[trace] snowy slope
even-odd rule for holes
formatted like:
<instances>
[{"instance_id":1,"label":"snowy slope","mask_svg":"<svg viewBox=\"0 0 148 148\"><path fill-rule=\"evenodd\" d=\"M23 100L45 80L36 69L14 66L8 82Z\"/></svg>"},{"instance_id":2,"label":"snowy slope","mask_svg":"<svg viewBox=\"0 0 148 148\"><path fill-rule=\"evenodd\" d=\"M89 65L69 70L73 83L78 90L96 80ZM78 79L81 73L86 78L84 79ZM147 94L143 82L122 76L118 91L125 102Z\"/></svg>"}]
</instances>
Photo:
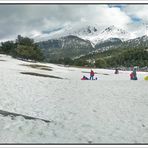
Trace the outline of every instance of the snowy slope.
<instances>
[{"instance_id":1,"label":"snowy slope","mask_svg":"<svg viewBox=\"0 0 148 148\"><path fill-rule=\"evenodd\" d=\"M47 119L53 121L47 124L41 121L27 120L21 117L13 118L0 116L0 143L148 143L148 100L147 81L143 80L144 76L148 75L146 72L138 72L139 81L129 81L129 71L120 71L120 75L115 75L113 70L95 69L97 79L97 81L81 81L80 78L84 75L89 76L89 73L81 73L84 72L89 72L91 69L86 69L70 67L64 67L60 65L36 63L35 64L50 66L52 71L41 70L21 65L19 64L34 64L14 59L8 56L0 55L0 81L1 85L0 94L0 109ZM43 77L32 76L20 74L20 72L33 72L63 77L63 80Z\"/></svg>"}]
</instances>

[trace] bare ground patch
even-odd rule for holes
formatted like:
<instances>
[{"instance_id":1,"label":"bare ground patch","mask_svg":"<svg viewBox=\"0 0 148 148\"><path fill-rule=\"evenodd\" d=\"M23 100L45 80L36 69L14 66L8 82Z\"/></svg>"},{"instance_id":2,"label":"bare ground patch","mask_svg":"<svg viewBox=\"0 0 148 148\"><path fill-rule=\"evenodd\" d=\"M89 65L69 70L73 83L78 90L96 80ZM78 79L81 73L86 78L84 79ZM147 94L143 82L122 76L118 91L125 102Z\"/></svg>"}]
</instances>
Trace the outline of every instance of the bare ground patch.
<instances>
[{"instance_id":1,"label":"bare ground patch","mask_svg":"<svg viewBox=\"0 0 148 148\"><path fill-rule=\"evenodd\" d=\"M30 75L35 76L46 77L59 79L63 79L63 78L51 75L42 74L31 72L19 72L22 74Z\"/></svg>"},{"instance_id":2,"label":"bare ground patch","mask_svg":"<svg viewBox=\"0 0 148 148\"><path fill-rule=\"evenodd\" d=\"M0 59L0 61L5 61L7 60Z\"/></svg>"},{"instance_id":3,"label":"bare ground patch","mask_svg":"<svg viewBox=\"0 0 148 148\"><path fill-rule=\"evenodd\" d=\"M13 120L15 116L16 117L19 116L23 117L28 120L40 120L48 123L49 122L51 121L39 118L34 117L21 114L10 112L2 110L0 110L0 114L4 116L10 116Z\"/></svg>"},{"instance_id":4,"label":"bare ground patch","mask_svg":"<svg viewBox=\"0 0 148 148\"><path fill-rule=\"evenodd\" d=\"M47 66L43 65L35 64L20 64L20 65L29 67L37 69L42 70L52 71L52 67Z\"/></svg>"}]
</instances>

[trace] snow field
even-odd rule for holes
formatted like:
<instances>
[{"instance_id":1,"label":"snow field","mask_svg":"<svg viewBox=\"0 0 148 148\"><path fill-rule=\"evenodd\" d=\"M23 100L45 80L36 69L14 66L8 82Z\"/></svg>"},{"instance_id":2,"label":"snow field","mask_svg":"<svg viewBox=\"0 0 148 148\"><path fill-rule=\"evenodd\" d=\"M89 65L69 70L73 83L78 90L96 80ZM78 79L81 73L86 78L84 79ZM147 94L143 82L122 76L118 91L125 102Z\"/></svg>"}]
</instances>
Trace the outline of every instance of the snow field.
<instances>
[{"instance_id":1,"label":"snow field","mask_svg":"<svg viewBox=\"0 0 148 148\"><path fill-rule=\"evenodd\" d=\"M51 123L47 123L37 120L26 120L22 117L17 117L15 118L0 116L0 143L99 143L148 143L148 100L147 81L144 81L144 76L148 75L146 72L138 72L138 81L129 81L129 71L120 71L120 75L115 75L113 70L97 69L93 70L97 73L98 81L81 81L80 78L84 75L89 76L89 73L81 73L84 72L88 72L91 70L70 67L66 67L45 63L46 64L38 63L34 63L37 64L46 65L52 67L52 71L40 70L20 65L21 64L32 64L30 63L14 59L8 56L0 55L0 59L3 59L7 61L0 61L0 81L1 85L0 94L0 109L31 116L51 120ZM40 77L20 74L20 72L34 72L51 75L58 76L65 78L61 80L57 79ZM108 74L110 75L103 75Z\"/></svg>"}]
</instances>

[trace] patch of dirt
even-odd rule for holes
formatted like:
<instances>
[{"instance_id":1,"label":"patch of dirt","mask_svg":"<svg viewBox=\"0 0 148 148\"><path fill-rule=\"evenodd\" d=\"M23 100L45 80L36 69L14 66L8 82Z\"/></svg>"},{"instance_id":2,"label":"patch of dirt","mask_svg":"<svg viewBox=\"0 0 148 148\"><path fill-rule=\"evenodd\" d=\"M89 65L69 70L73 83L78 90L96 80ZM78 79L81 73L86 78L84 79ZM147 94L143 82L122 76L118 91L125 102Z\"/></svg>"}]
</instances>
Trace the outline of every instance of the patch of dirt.
<instances>
[{"instance_id":1,"label":"patch of dirt","mask_svg":"<svg viewBox=\"0 0 148 148\"><path fill-rule=\"evenodd\" d=\"M0 59L0 61L7 61L5 60L4 60Z\"/></svg>"},{"instance_id":2,"label":"patch of dirt","mask_svg":"<svg viewBox=\"0 0 148 148\"><path fill-rule=\"evenodd\" d=\"M47 77L59 79L63 79L63 78L51 75L42 74L31 72L21 72L21 74L31 75L34 76Z\"/></svg>"},{"instance_id":3,"label":"patch of dirt","mask_svg":"<svg viewBox=\"0 0 148 148\"><path fill-rule=\"evenodd\" d=\"M51 67L52 69L52 67L47 66L43 65L33 64L21 64L19 65L26 66L37 69L43 70L52 71Z\"/></svg>"},{"instance_id":4,"label":"patch of dirt","mask_svg":"<svg viewBox=\"0 0 148 148\"><path fill-rule=\"evenodd\" d=\"M52 69L44 67L40 67L41 71L42 70L52 71Z\"/></svg>"},{"instance_id":5,"label":"patch of dirt","mask_svg":"<svg viewBox=\"0 0 148 148\"><path fill-rule=\"evenodd\" d=\"M39 118L34 117L21 114L10 112L2 110L0 110L0 114L4 116L10 116L13 120L15 116L16 117L19 116L23 117L28 120L41 120L48 123L49 122L51 121Z\"/></svg>"}]
</instances>

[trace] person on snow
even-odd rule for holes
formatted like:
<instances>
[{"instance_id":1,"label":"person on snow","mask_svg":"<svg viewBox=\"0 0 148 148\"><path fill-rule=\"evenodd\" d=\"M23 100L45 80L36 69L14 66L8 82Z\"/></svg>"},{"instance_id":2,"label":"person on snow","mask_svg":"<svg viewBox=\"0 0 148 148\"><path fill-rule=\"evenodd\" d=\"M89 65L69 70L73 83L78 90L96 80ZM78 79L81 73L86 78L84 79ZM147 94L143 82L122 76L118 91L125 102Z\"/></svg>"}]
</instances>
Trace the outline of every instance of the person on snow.
<instances>
[{"instance_id":1,"label":"person on snow","mask_svg":"<svg viewBox=\"0 0 148 148\"><path fill-rule=\"evenodd\" d=\"M119 71L116 67L115 72L115 74L119 74Z\"/></svg>"},{"instance_id":2,"label":"person on snow","mask_svg":"<svg viewBox=\"0 0 148 148\"><path fill-rule=\"evenodd\" d=\"M85 76L84 75L82 79L81 77L81 80L87 80L89 79Z\"/></svg>"},{"instance_id":3,"label":"person on snow","mask_svg":"<svg viewBox=\"0 0 148 148\"><path fill-rule=\"evenodd\" d=\"M94 80L94 72L95 71L91 70L90 75L90 81L91 79Z\"/></svg>"},{"instance_id":4,"label":"person on snow","mask_svg":"<svg viewBox=\"0 0 148 148\"><path fill-rule=\"evenodd\" d=\"M130 79L133 80L134 76L132 71L130 74Z\"/></svg>"},{"instance_id":5,"label":"person on snow","mask_svg":"<svg viewBox=\"0 0 148 148\"><path fill-rule=\"evenodd\" d=\"M134 68L132 73L130 75L130 79L133 80L137 80L137 77L136 68Z\"/></svg>"}]
</instances>

